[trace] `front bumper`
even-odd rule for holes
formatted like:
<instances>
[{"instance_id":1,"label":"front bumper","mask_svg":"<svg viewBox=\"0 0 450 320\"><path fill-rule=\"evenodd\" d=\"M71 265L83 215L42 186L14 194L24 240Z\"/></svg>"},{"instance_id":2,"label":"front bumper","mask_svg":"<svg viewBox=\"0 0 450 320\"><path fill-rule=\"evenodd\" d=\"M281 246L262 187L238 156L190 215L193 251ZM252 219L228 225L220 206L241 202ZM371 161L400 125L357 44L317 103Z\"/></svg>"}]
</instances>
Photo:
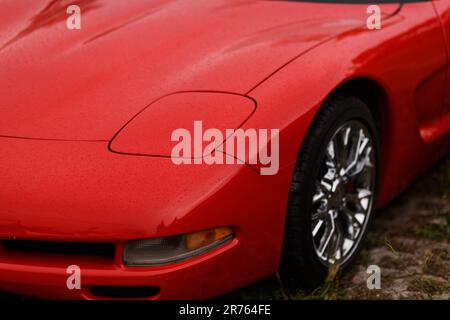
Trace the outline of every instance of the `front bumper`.
<instances>
[{"instance_id":1,"label":"front bumper","mask_svg":"<svg viewBox=\"0 0 450 320\"><path fill-rule=\"evenodd\" d=\"M192 165L176 166L166 158L126 156L108 152L107 142L71 142L0 138L0 175L3 181L0 187L0 239L9 239L75 242L107 242L116 245L116 254L113 260L81 256L34 253L7 252L0 248L0 290L44 298L102 298L93 295L89 288L93 286L156 286L160 292L149 299L205 298L213 297L250 283L276 272L280 258L284 220L290 177L292 168L286 167L275 176L261 176L245 165L224 165L220 166ZM220 226L235 226L237 233L234 241L204 255L168 266L143 268L130 268L123 265L121 253L125 242L134 239L162 237L203 230ZM81 290L68 290L66 284L68 276L65 269L70 265L78 265L81 269Z\"/></svg>"}]
</instances>

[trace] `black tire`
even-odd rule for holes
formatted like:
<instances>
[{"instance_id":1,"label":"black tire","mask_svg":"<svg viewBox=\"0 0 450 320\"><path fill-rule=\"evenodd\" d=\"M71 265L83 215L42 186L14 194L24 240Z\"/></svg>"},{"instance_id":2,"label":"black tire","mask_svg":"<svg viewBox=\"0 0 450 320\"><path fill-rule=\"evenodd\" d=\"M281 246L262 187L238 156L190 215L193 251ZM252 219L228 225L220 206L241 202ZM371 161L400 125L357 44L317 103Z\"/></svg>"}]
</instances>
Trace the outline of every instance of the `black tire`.
<instances>
[{"instance_id":1,"label":"black tire","mask_svg":"<svg viewBox=\"0 0 450 320\"><path fill-rule=\"evenodd\" d=\"M327 276L329 268L319 258L314 247L311 222L312 216L312 201L315 191L315 182L318 175L319 165L325 155L325 149L331 139L338 128L347 122L353 120L357 120L363 123L369 130L373 142L376 168L374 194L374 202L378 185L379 151L378 135L374 119L369 109L360 99L350 96L337 96L330 99L321 107L304 140L297 161L293 175L289 196L284 235L283 249L280 270L280 275L283 285L289 288L314 288L323 283ZM366 236L372 212L370 212L365 229L362 233L361 239L352 252L351 257L343 264L339 265L339 269L343 269L353 261L357 255Z\"/></svg>"}]
</instances>

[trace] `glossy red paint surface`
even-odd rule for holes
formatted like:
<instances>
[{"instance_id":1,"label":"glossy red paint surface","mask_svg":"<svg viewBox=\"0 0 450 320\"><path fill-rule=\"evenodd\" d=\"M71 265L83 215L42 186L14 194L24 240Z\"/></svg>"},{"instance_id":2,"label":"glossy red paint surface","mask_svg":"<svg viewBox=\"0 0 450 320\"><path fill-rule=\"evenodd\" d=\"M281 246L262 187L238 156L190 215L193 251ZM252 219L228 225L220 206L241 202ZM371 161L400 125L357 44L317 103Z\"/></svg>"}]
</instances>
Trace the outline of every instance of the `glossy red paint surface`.
<instances>
[{"instance_id":1,"label":"glossy red paint surface","mask_svg":"<svg viewBox=\"0 0 450 320\"><path fill-rule=\"evenodd\" d=\"M379 204L384 205L450 148L449 50L450 0L441 0L412 3L382 5L383 25L381 30L366 29L367 5L250 0L142 1L78 1L82 11L82 30L68 31L65 25L67 1L38 0L29 2L0 0L0 179L0 239L10 239L115 243L117 250L114 262L78 256L13 253L0 249L0 290L47 298L97 298L90 293L89 286L158 286L161 291L155 298L211 298L276 273L279 264L288 191L293 167L304 136L319 107L331 93L345 83L363 80L379 87L381 103L374 108L380 122L382 169ZM216 128L280 128L280 172L274 176L262 176L249 165L195 165L175 166L167 156L172 144L167 133L181 126L191 128L193 119L203 120ZM177 235L222 226L235 226L237 233L233 242L199 257L164 267L130 268L123 265L121 250L127 240ZM83 268L82 291L66 289L66 266L75 264Z\"/></svg>"}]
</instances>

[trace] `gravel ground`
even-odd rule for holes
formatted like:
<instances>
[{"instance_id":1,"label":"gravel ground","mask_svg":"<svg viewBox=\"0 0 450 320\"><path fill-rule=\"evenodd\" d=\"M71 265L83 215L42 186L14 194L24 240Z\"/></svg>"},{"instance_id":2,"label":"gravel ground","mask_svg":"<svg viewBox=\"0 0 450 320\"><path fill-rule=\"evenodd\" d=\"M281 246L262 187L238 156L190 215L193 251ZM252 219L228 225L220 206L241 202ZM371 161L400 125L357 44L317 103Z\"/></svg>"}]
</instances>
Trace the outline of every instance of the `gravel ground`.
<instances>
[{"instance_id":1,"label":"gravel ground","mask_svg":"<svg viewBox=\"0 0 450 320\"><path fill-rule=\"evenodd\" d=\"M288 292L282 288L276 276L223 297L227 299L391 299L450 299L450 155L387 207L377 213L365 246L357 262L342 276L338 273L330 278L324 285L313 292ZM369 290L366 285L367 275L366 271L368 265L378 265L381 269L381 290ZM0 293L0 300L9 299L17 300L24 298Z\"/></svg>"}]
</instances>

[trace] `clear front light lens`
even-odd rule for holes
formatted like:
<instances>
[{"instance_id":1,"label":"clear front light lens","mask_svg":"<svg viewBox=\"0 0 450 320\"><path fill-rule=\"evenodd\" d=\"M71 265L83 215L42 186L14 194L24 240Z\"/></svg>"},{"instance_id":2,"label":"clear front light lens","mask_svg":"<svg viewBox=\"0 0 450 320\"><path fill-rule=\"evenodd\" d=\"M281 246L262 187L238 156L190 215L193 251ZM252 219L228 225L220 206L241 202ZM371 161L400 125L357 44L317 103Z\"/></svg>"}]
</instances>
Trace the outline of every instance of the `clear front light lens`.
<instances>
[{"instance_id":1,"label":"clear front light lens","mask_svg":"<svg viewBox=\"0 0 450 320\"><path fill-rule=\"evenodd\" d=\"M148 266L163 265L172 263L187 259L202 254L226 243L230 241L234 238L234 232L232 228L228 227L222 227L189 234L177 236L151 239L134 240L127 243L124 250L123 259L126 266Z\"/></svg>"}]
</instances>

